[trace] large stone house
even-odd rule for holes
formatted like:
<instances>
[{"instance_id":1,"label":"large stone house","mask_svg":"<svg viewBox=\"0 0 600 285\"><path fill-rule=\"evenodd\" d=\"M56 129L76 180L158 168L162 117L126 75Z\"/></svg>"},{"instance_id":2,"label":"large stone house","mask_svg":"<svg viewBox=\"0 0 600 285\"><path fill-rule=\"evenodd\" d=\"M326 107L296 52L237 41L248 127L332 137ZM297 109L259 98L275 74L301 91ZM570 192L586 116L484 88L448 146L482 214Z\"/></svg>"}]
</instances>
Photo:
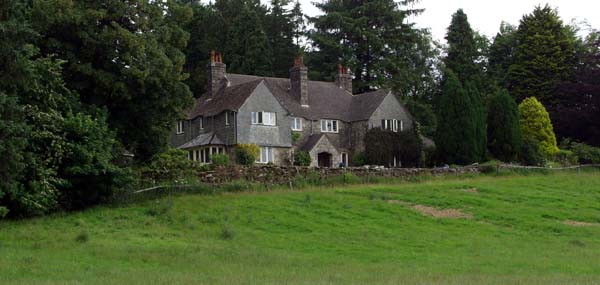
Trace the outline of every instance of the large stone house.
<instances>
[{"instance_id":1,"label":"large stone house","mask_svg":"<svg viewBox=\"0 0 600 285\"><path fill-rule=\"evenodd\" d=\"M179 120L170 137L170 145L188 151L189 158L200 163L210 163L210 154L225 153L234 159L234 149L237 144L257 144L260 148L260 154L256 162L283 165L292 163L294 152L305 151L309 153L312 159L311 166L334 167L341 165L352 165L352 156L365 150L364 135L371 128L383 128L392 131L399 131L412 127L412 118L405 106L389 90L381 90L360 94L352 94L352 77L340 66L335 82L310 81L307 76L308 70L300 57L296 59L291 69L289 78L276 78L226 73L226 66L219 55L212 54L208 68L208 91L198 98L184 120ZM390 156L390 167L399 164L398 160Z\"/></svg>"}]
</instances>

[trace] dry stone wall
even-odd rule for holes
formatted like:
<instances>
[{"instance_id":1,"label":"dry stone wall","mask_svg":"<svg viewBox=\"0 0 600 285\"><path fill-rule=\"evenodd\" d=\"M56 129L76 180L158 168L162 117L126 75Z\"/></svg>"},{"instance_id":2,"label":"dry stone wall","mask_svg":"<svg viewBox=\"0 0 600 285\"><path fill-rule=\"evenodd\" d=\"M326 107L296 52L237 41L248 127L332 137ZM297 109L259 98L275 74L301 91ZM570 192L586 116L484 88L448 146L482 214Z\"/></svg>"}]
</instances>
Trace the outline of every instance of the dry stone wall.
<instances>
[{"instance_id":1,"label":"dry stone wall","mask_svg":"<svg viewBox=\"0 0 600 285\"><path fill-rule=\"evenodd\" d=\"M345 173L351 173L360 177L382 177L395 178L423 175L454 175L468 173L479 173L480 169L476 167L448 168L372 168L360 167L338 168L317 168L290 166L247 166L231 165L233 166L216 167L214 170L201 172L198 174L202 182L211 183L222 183L237 180L245 180L253 182L273 184L279 184L288 183L299 176L308 177L318 177L324 179L339 176Z\"/></svg>"}]
</instances>

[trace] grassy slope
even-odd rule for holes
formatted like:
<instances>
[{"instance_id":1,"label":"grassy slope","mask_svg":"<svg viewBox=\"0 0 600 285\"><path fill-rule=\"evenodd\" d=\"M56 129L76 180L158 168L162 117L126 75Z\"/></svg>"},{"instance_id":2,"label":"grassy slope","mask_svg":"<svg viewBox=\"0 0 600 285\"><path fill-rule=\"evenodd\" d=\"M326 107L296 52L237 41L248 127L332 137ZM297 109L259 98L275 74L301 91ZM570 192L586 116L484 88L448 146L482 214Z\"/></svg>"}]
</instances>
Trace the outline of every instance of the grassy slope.
<instances>
[{"instance_id":1,"label":"grassy slope","mask_svg":"<svg viewBox=\"0 0 600 285\"><path fill-rule=\"evenodd\" d=\"M66 283L155 284L193 283L202 284L553 284L600 284L600 226L574 227L561 224L564 219L600 223L600 173L539 176L440 180L411 184L341 187L336 189L232 194L217 196L188 195L141 203L121 208L102 207L79 213L21 221L0 223L0 284L62 284ZM457 208L474 215L474 220L455 220L426 217L406 206L388 203L385 198L442 208ZM89 238L87 242L75 241L83 231ZM476 187L480 193L467 193L460 189ZM230 239L223 239L224 230L234 234Z\"/></svg>"}]
</instances>

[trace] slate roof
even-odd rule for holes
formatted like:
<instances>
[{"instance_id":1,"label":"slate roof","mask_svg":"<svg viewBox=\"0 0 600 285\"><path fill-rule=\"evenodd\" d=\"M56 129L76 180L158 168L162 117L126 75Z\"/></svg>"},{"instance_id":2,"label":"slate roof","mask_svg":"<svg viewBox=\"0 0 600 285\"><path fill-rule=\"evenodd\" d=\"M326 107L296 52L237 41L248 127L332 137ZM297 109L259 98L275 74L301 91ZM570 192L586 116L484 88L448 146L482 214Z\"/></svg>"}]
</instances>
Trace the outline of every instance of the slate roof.
<instances>
[{"instance_id":1,"label":"slate roof","mask_svg":"<svg viewBox=\"0 0 600 285\"><path fill-rule=\"evenodd\" d=\"M309 151L313 149L315 145L317 145L320 140L324 135L325 134L320 133L318 134L314 134L310 135L306 142L298 149L305 151Z\"/></svg>"},{"instance_id":2,"label":"slate roof","mask_svg":"<svg viewBox=\"0 0 600 285\"><path fill-rule=\"evenodd\" d=\"M224 145L224 144L213 131L208 133L200 134L195 138L188 142L178 147L178 149L186 149L194 147L202 146L207 145Z\"/></svg>"},{"instance_id":3,"label":"slate roof","mask_svg":"<svg viewBox=\"0 0 600 285\"><path fill-rule=\"evenodd\" d=\"M336 119L348 122L353 121L367 120L388 94L388 90L381 90L357 95L353 95L332 82L308 81L308 93L309 107L302 107L298 101L289 93L290 83L290 78L277 78L235 74L227 74L228 86L220 90L216 96L210 96L207 92L197 99L194 108L188 113L188 119L193 119L199 116L210 116L218 114L226 110L238 110L259 84L263 82L284 108L293 116L303 117L307 119L314 120L323 118Z\"/></svg>"}]
</instances>

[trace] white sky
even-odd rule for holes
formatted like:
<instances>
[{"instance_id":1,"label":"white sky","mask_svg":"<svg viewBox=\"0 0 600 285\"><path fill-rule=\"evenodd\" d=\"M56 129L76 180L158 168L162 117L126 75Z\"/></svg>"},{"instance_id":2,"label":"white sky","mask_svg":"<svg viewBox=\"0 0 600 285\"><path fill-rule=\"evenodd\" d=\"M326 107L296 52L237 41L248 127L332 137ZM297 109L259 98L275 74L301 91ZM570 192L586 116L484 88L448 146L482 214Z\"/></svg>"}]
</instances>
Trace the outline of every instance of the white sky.
<instances>
[{"instance_id":1,"label":"white sky","mask_svg":"<svg viewBox=\"0 0 600 285\"><path fill-rule=\"evenodd\" d=\"M435 40L445 43L444 37L453 13L461 7L468 16L472 28L490 37L495 36L503 20L516 26L524 14L528 14L532 12L536 5L543 5L547 3L552 7L558 9L559 15L565 23L570 23L574 19L579 22L585 20L595 29L600 29L600 0L594 0L482 0L422 0L414 7L419 8L425 8L425 12L413 19L417 26L430 29ZM320 11L311 4L323 0L299 0L301 4L305 14L312 16L317 15Z\"/></svg>"}]
</instances>

